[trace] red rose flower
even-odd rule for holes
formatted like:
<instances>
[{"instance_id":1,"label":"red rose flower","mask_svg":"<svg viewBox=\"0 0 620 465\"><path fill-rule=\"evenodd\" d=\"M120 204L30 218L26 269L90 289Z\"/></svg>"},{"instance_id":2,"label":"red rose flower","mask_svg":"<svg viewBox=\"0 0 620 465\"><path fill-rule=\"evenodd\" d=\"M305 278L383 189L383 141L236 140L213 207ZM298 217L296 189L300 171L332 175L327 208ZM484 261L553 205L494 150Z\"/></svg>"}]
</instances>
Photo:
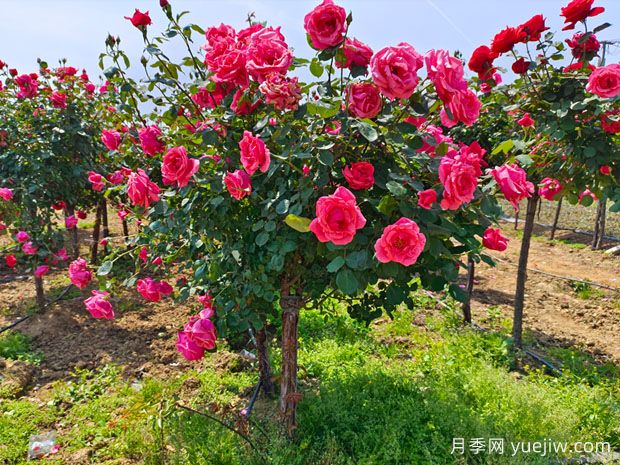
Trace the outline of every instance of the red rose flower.
<instances>
[{"instance_id":1,"label":"red rose flower","mask_svg":"<svg viewBox=\"0 0 620 465\"><path fill-rule=\"evenodd\" d=\"M561 9L561 14L565 19L566 26L562 30L573 30L577 22L583 21L588 17L592 17L602 13L606 10L602 7L592 7L594 0L573 0L566 6Z\"/></svg>"}]
</instances>

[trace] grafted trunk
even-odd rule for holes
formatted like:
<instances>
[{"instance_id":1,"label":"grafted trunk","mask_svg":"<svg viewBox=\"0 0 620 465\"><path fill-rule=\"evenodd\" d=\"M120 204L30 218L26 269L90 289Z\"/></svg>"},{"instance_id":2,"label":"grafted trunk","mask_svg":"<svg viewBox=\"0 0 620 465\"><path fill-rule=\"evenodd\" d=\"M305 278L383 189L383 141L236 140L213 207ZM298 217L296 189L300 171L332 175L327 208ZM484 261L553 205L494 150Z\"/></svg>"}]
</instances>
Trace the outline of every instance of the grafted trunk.
<instances>
[{"instance_id":1,"label":"grafted trunk","mask_svg":"<svg viewBox=\"0 0 620 465\"><path fill-rule=\"evenodd\" d=\"M475 264L473 259L470 255L468 258L467 271L467 285L466 283L467 301L463 305L463 312L464 322L468 324L472 324L471 304L471 300L473 292L474 283L475 275Z\"/></svg>"},{"instance_id":2,"label":"grafted trunk","mask_svg":"<svg viewBox=\"0 0 620 465\"><path fill-rule=\"evenodd\" d=\"M96 213L96 217L94 226L93 230L92 241L93 241L91 249L91 263L96 264L98 257L98 249L100 237L101 224L102 220L102 204L100 203L97 208Z\"/></svg>"},{"instance_id":3,"label":"grafted trunk","mask_svg":"<svg viewBox=\"0 0 620 465\"><path fill-rule=\"evenodd\" d=\"M79 239L77 226L69 230L70 240L71 240L72 254L73 259L77 259L80 253L79 246ZM67 206L65 212L65 218L72 215L75 216L75 210L73 206Z\"/></svg>"},{"instance_id":4,"label":"grafted trunk","mask_svg":"<svg viewBox=\"0 0 620 465\"><path fill-rule=\"evenodd\" d=\"M594 228L593 239L590 247L594 250L599 250L602 246L605 233L606 213L606 205L607 201L606 197L602 197L597 205L597 209Z\"/></svg>"},{"instance_id":5,"label":"grafted trunk","mask_svg":"<svg viewBox=\"0 0 620 465\"><path fill-rule=\"evenodd\" d=\"M539 200L538 194L535 192L528 200L522 240L518 266L513 319L513 341L515 346L521 348L522 346L523 316L525 296L525 288L527 277L527 269L529 253L535 218L537 204Z\"/></svg>"},{"instance_id":6,"label":"grafted trunk","mask_svg":"<svg viewBox=\"0 0 620 465\"><path fill-rule=\"evenodd\" d=\"M269 350L266 330L264 327L256 332L256 344L260 379L263 392L267 397L273 397L275 391L272 376L272 372L269 357Z\"/></svg>"},{"instance_id":7,"label":"grafted trunk","mask_svg":"<svg viewBox=\"0 0 620 465\"><path fill-rule=\"evenodd\" d=\"M519 213L518 209L515 213L514 224L514 229L516 230L518 229L519 221Z\"/></svg>"},{"instance_id":8,"label":"grafted trunk","mask_svg":"<svg viewBox=\"0 0 620 465\"><path fill-rule=\"evenodd\" d=\"M555 215L550 234L550 238L552 241L555 237L556 232L559 220L563 199L563 197L560 197L559 201L558 199Z\"/></svg>"},{"instance_id":9,"label":"grafted trunk","mask_svg":"<svg viewBox=\"0 0 620 465\"><path fill-rule=\"evenodd\" d=\"M41 277L36 277L35 275L34 282L35 280L36 302L38 307L41 311L45 306L45 300L43 280Z\"/></svg>"},{"instance_id":10,"label":"grafted trunk","mask_svg":"<svg viewBox=\"0 0 620 465\"><path fill-rule=\"evenodd\" d=\"M296 413L297 403L301 400L301 396L297 389L297 377L298 337L298 329L299 311L302 305L301 293L297 290L292 288L285 277L282 283L280 300L282 311L282 365L280 399L280 411L290 436L296 428Z\"/></svg>"}]
</instances>

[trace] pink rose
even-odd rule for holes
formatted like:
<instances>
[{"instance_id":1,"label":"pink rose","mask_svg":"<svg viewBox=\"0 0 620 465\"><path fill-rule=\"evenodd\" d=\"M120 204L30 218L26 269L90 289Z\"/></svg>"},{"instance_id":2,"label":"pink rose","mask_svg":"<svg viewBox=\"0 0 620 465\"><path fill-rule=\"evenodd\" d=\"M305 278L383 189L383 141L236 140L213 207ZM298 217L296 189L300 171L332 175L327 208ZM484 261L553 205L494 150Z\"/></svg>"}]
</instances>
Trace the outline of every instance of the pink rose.
<instances>
[{"instance_id":1,"label":"pink rose","mask_svg":"<svg viewBox=\"0 0 620 465\"><path fill-rule=\"evenodd\" d=\"M340 122L336 120L335 120L326 124L325 129L325 133L332 135L339 135L342 128L342 126Z\"/></svg>"},{"instance_id":2,"label":"pink rose","mask_svg":"<svg viewBox=\"0 0 620 465\"><path fill-rule=\"evenodd\" d=\"M582 201L584 197L591 197L593 201L597 201L598 199L598 197L588 188L586 188L579 196L579 203L582 203Z\"/></svg>"},{"instance_id":3,"label":"pink rose","mask_svg":"<svg viewBox=\"0 0 620 465\"><path fill-rule=\"evenodd\" d=\"M38 250L38 246L37 248L32 242L27 242L23 244L22 248L22 252L27 255L33 255L37 254Z\"/></svg>"},{"instance_id":4,"label":"pink rose","mask_svg":"<svg viewBox=\"0 0 620 465\"><path fill-rule=\"evenodd\" d=\"M85 306L87 310L94 318L101 319L107 319L109 320L114 319L115 314L112 305L109 301L109 293L104 291L92 290L92 296L84 301Z\"/></svg>"},{"instance_id":5,"label":"pink rose","mask_svg":"<svg viewBox=\"0 0 620 465\"><path fill-rule=\"evenodd\" d=\"M322 50L339 45L344 39L344 35L347 29L346 20L346 11L341 7L334 4L332 0L325 0L305 16L304 21L304 27L310 39L312 47L318 50Z\"/></svg>"},{"instance_id":6,"label":"pink rose","mask_svg":"<svg viewBox=\"0 0 620 465\"><path fill-rule=\"evenodd\" d=\"M66 94L65 94L61 92L55 91L51 93L50 100L54 108L65 109L67 106L66 100L67 98Z\"/></svg>"},{"instance_id":7,"label":"pink rose","mask_svg":"<svg viewBox=\"0 0 620 465\"><path fill-rule=\"evenodd\" d=\"M108 176L108 180L114 185L119 185L123 183L125 178L124 174L120 169L109 175Z\"/></svg>"},{"instance_id":8,"label":"pink rose","mask_svg":"<svg viewBox=\"0 0 620 465\"><path fill-rule=\"evenodd\" d=\"M445 50L431 50L426 54L425 59L428 77L433 83L440 99L445 103L450 102L454 93L463 92L467 90L467 83L464 78L463 64L461 60L451 55Z\"/></svg>"},{"instance_id":9,"label":"pink rose","mask_svg":"<svg viewBox=\"0 0 620 465\"><path fill-rule=\"evenodd\" d=\"M483 237L483 246L491 250L495 250L501 252L506 250L509 239L501 234L501 230L499 228L495 229L490 227L485 230Z\"/></svg>"},{"instance_id":10,"label":"pink rose","mask_svg":"<svg viewBox=\"0 0 620 465\"><path fill-rule=\"evenodd\" d=\"M148 260L148 248L145 246L143 246L140 250L138 255L139 259L144 263L142 264L146 264Z\"/></svg>"},{"instance_id":11,"label":"pink rose","mask_svg":"<svg viewBox=\"0 0 620 465\"><path fill-rule=\"evenodd\" d=\"M152 24L152 22L148 11L142 12L137 9L136 8L134 14L130 17L126 16L123 18L130 21L134 27L141 29L145 28L147 26Z\"/></svg>"},{"instance_id":12,"label":"pink rose","mask_svg":"<svg viewBox=\"0 0 620 465\"><path fill-rule=\"evenodd\" d=\"M193 341L191 339L189 333L185 331L178 332L178 338L176 344L177 349L183 356L183 357L189 361L195 361L201 359L204 355L205 350Z\"/></svg>"},{"instance_id":13,"label":"pink rose","mask_svg":"<svg viewBox=\"0 0 620 465\"><path fill-rule=\"evenodd\" d=\"M173 290L171 286L164 281L156 281L149 277L150 278L141 279L137 281L137 290L141 295L144 298L149 301L156 302L161 300L162 295L166 296L171 294Z\"/></svg>"},{"instance_id":14,"label":"pink rose","mask_svg":"<svg viewBox=\"0 0 620 465\"><path fill-rule=\"evenodd\" d=\"M15 236L17 241L20 243L24 243L30 239L30 237L28 233L24 231L18 231Z\"/></svg>"},{"instance_id":15,"label":"pink rose","mask_svg":"<svg viewBox=\"0 0 620 465\"><path fill-rule=\"evenodd\" d=\"M540 196L545 199L551 201L555 200L555 197L563 190L562 186L558 180L551 178L547 177L542 180L538 191Z\"/></svg>"},{"instance_id":16,"label":"pink rose","mask_svg":"<svg viewBox=\"0 0 620 465\"><path fill-rule=\"evenodd\" d=\"M212 26L207 28L205 32L205 36L207 40L208 44L212 46L219 42L223 40L227 40L234 41L236 34L235 30L232 26L221 23L219 26Z\"/></svg>"},{"instance_id":17,"label":"pink rose","mask_svg":"<svg viewBox=\"0 0 620 465\"><path fill-rule=\"evenodd\" d=\"M13 199L13 195L14 195L12 190L8 188L0 188L0 198L1 198L6 201L10 201Z\"/></svg>"},{"instance_id":18,"label":"pink rose","mask_svg":"<svg viewBox=\"0 0 620 465\"><path fill-rule=\"evenodd\" d=\"M418 206L427 210L431 208L433 203L437 202L437 192L433 189L427 189L418 193Z\"/></svg>"},{"instance_id":19,"label":"pink rose","mask_svg":"<svg viewBox=\"0 0 620 465\"><path fill-rule=\"evenodd\" d=\"M535 122L531 117L529 113L525 113L517 122L520 126L524 127L528 127L532 126L536 123Z\"/></svg>"},{"instance_id":20,"label":"pink rose","mask_svg":"<svg viewBox=\"0 0 620 465\"><path fill-rule=\"evenodd\" d=\"M296 110L301 99L301 87L299 86L297 77L291 78L285 77L279 74L270 74L261 84L259 88L265 97L265 102L272 105L277 109L282 111L287 110Z\"/></svg>"},{"instance_id":21,"label":"pink rose","mask_svg":"<svg viewBox=\"0 0 620 465\"><path fill-rule=\"evenodd\" d=\"M38 89L39 83L36 78L34 78L30 75L25 74L16 77L14 82L18 85L19 89L17 96L18 99L30 98L34 98L38 93Z\"/></svg>"},{"instance_id":22,"label":"pink rose","mask_svg":"<svg viewBox=\"0 0 620 465\"><path fill-rule=\"evenodd\" d=\"M416 72L423 67L423 59L421 55L417 53L413 47L406 43L401 43L396 46L384 48L375 54L371 60L371 67L373 80L388 99L392 100L396 98L405 99L410 97L413 93L419 80Z\"/></svg>"},{"instance_id":23,"label":"pink rose","mask_svg":"<svg viewBox=\"0 0 620 465\"><path fill-rule=\"evenodd\" d=\"M450 152L441 159L439 169L439 178L444 187L444 191L440 205L443 210L456 210L463 204L473 200L478 180L479 172L479 168L464 156L452 149Z\"/></svg>"},{"instance_id":24,"label":"pink rose","mask_svg":"<svg viewBox=\"0 0 620 465\"><path fill-rule=\"evenodd\" d=\"M217 82L226 83L244 88L249 85L249 77L246 68L246 52L233 46L227 46L217 59L211 59L209 62L210 66L209 68L213 73L213 80Z\"/></svg>"},{"instance_id":25,"label":"pink rose","mask_svg":"<svg viewBox=\"0 0 620 465\"><path fill-rule=\"evenodd\" d=\"M80 289L84 289L89 284L92 279L92 272L89 270L87 262L82 258L78 258L69 265L69 274L70 280L74 285Z\"/></svg>"},{"instance_id":26,"label":"pink rose","mask_svg":"<svg viewBox=\"0 0 620 465\"><path fill-rule=\"evenodd\" d=\"M451 125L444 123L444 115L446 115L448 120L455 124L460 121L467 126L473 125L478 119L481 107L481 103L475 93L470 88L465 91L454 93L447 107L453 115L454 119L450 118L442 109L442 123L448 127Z\"/></svg>"},{"instance_id":27,"label":"pink rose","mask_svg":"<svg viewBox=\"0 0 620 465\"><path fill-rule=\"evenodd\" d=\"M163 158L161 171L164 184L168 185L176 183L179 188L187 186L191 177L199 170L199 161L196 159L190 159L187 155L185 147L179 146L169 150Z\"/></svg>"},{"instance_id":28,"label":"pink rose","mask_svg":"<svg viewBox=\"0 0 620 465\"><path fill-rule=\"evenodd\" d=\"M62 248L63 249L59 249L55 254L56 257L64 261L65 261L69 260L69 256L67 254L66 249Z\"/></svg>"},{"instance_id":29,"label":"pink rose","mask_svg":"<svg viewBox=\"0 0 620 465\"><path fill-rule=\"evenodd\" d=\"M105 188L105 184L103 181L103 176L93 171L89 171L88 174L88 180L91 184L92 189L97 192L101 191Z\"/></svg>"},{"instance_id":30,"label":"pink rose","mask_svg":"<svg viewBox=\"0 0 620 465\"><path fill-rule=\"evenodd\" d=\"M74 215L70 215L65 218L65 225L67 229L73 229L77 226L78 222L78 220Z\"/></svg>"},{"instance_id":31,"label":"pink rose","mask_svg":"<svg viewBox=\"0 0 620 465\"><path fill-rule=\"evenodd\" d=\"M253 40L247 50L247 58L246 68L250 75L259 82L263 82L271 73L282 74L286 74L293 60L293 54L284 41L276 40Z\"/></svg>"},{"instance_id":32,"label":"pink rose","mask_svg":"<svg viewBox=\"0 0 620 465\"><path fill-rule=\"evenodd\" d=\"M344 187L339 187L333 195L320 197L317 202L316 207L316 218L310 223L309 228L317 237L320 242L331 242L337 245L344 245L350 243L353 239L357 230L363 228L366 223L365 219L356 203L356 198L349 190Z\"/></svg>"},{"instance_id":33,"label":"pink rose","mask_svg":"<svg viewBox=\"0 0 620 465\"><path fill-rule=\"evenodd\" d=\"M421 232L416 222L407 218L402 217L395 223L386 227L381 236L375 244L375 251L377 259L382 263L395 262L402 264L404 266L409 266L415 263L422 252L426 242L426 238Z\"/></svg>"},{"instance_id":34,"label":"pink rose","mask_svg":"<svg viewBox=\"0 0 620 465\"><path fill-rule=\"evenodd\" d=\"M153 125L140 129L138 134L140 142L144 152L149 156L153 156L164 151L165 145L161 139L162 134L160 129L157 125Z\"/></svg>"},{"instance_id":35,"label":"pink rose","mask_svg":"<svg viewBox=\"0 0 620 465\"><path fill-rule=\"evenodd\" d=\"M38 267L37 267L35 271L34 272L34 276L38 278L40 278L47 274L49 270L49 266L47 265L42 265Z\"/></svg>"},{"instance_id":36,"label":"pink rose","mask_svg":"<svg viewBox=\"0 0 620 465\"><path fill-rule=\"evenodd\" d=\"M350 187L355 190L370 189L374 184L374 168L372 164L367 162L355 162L350 165L345 167L343 171L343 174Z\"/></svg>"},{"instance_id":37,"label":"pink rose","mask_svg":"<svg viewBox=\"0 0 620 465\"><path fill-rule=\"evenodd\" d=\"M255 136L250 132L246 130L239 144L241 154L240 159L245 170L250 176L259 170L264 173L268 170L270 163L270 151L266 147L264 141L261 140L259 136Z\"/></svg>"},{"instance_id":38,"label":"pink rose","mask_svg":"<svg viewBox=\"0 0 620 465\"><path fill-rule=\"evenodd\" d=\"M590 74L586 90L600 97L607 98L612 98L618 96L620 93L620 64L611 64L604 67L597 68Z\"/></svg>"},{"instance_id":39,"label":"pink rose","mask_svg":"<svg viewBox=\"0 0 620 465\"><path fill-rule=\"evenodd\" d=\"M155 183L151 182L147 174L141 169L136 172L132 172L129 176L127 182L128 190L127 188L128 196L134 205L141 206L145 208L149 208L150 204L159 200L160 189Z\"/></svg>"},{"instance_id":40,"label":"pink rose","mask_svg":"<svg viewBox=\"0 0 620 465\"><path fill-rule=\"evenodd\" d=\"M607 176L611 174L611 167L608 165L602 165L601 167L600 165L599 171L602 175L606 175Z\"/></svg>"},{"instance_id":41,"label":"pink rose","mask_svg":"<svg viewBox=\"0 0 620 465\"><path fill-rule=\"evenodd\" d=\"M224 182L231 196L237 200L241 200L242 198L251 194L252 189L250 177L244 170L237 170L233 172L227 172L224 178Z\"/></svg>"},{"instance_id":42,"label":"pink rose","mask_svg":"<svg viewBox=\"0 0 620 465\"><path fill-rule=\"evenodd\" d=\"M121 143L121 135L118 131L112 129L112 130L102 130L101 140L108 150L113 151L117 150Z\"/></svg>"},{"instance_id":43,"label":"pink rose","mask_svg":"<svg viewBox=\"0 0 620 465\"><path fill-rule=\"evenodd\" d=\"M256 109L262 102L261 99L258 99L254 102L252 102L252 96L246 93L241 89L239 89L234 93L230 108L234 111L236 115L243 116L252 114Z\"/></svg>"},{"instance_id":44,"label":"pink rose","mask_svg":"<svg viewBox=\"0 0 620 465\"><path fill-rule=\"evenodd\" d=\"M343 49L342 48L345 61L343 62L340 61L342 57L336 56L336 67L350 69L355 67L360 68L367 68L370 62L373 52L369 46L354 38L346 38Z\"/></svg>"},{"instance_id":45,"label":"pink rose","mask_svg":"<svg viewBox=\"0 0 620 465\"><path fill-rule=\"evenodd\" d=\"M378 87L371 83L363 83L354 83L349 86L347 90L347 96L348 110L351 115L358 118L375 118L381 111L383 103Z\"/></svg>"},{"instance_id":46,"label":"pink rose","mask_svg":"<svg viewBox=\"0 0 620 465\"><path fill-rule=\"evenodd\" d=\"M207 318L200 318L194 322L189 333L191 340L201 347L207 350L211 350L216 347L217 333L215 326L211 320Z\"/></svg>"},{"instance_id":47,"label":"pink rose","mask_svg":"<svg viewBox=\"0 0 620 465\"><path fill-rule=\"evenodd\" d=\"M5 262L8 267L12 269L13 268L16 266L17 262L17 260L15 256L13 255L7 255L5 258Z\"/></svg>"},{"instance_id":48,"label":"pink rose","mask_svg":"<svg viewBox=\"0 0 620 465\"><path fill-rule=\"evenodd\" d=\"M520 201L531 196L534 191L534 185L527 180L526 172L521 168L515 164L511 165L506 164L487 171L492 174L507 200L512 204L515 209L518 209L518 205Z\"/></svg>"}]
</instances>

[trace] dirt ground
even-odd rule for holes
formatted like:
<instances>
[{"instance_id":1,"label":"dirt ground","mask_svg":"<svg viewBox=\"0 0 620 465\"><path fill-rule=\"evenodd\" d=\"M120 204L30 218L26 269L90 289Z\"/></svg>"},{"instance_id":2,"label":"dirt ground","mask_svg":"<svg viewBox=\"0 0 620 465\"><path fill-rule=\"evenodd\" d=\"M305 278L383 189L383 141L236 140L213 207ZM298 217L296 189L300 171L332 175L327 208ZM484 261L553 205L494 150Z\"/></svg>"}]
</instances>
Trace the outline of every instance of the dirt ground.
<instances>
[{"instance_id":1,"label":"dirt ground","mask_svg":"<svg viewBox=\"0 0 620 465\"><path fill-rule=\"evenodd\" d=\"M600 251L591 251L589 247L579 248L579 242L589 238L565 233L556 234L556 239L568 242L549 241L543 238L549 232L537 227L531 246L525 308L524 329L531 331L537 343L564 347L575 346L585 350L600 358L620 362L620 293L590 285L590 291L580 296L571 285L570 281L563 280L536 272L535 270L577 279L592 281L620 290L620 257L608 255ZM488 314L488 306L496 306L507 315L511 314L516 281L516 272L520 247L520 240L512 224L504 223L501 230L511 238L507 252L491 252L497 263L496 269L484 264L478 265L476 275L477 283L474 290L472 307L474 319L484 319Z\"/></svg>"}]
</instances>

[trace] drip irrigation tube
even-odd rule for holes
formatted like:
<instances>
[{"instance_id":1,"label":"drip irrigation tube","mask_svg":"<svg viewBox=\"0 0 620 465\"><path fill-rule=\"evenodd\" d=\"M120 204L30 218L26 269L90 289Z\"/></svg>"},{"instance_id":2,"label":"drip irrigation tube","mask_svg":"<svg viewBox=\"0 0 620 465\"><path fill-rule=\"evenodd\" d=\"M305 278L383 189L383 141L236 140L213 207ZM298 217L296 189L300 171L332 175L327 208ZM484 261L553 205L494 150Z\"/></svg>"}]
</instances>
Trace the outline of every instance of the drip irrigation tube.
<instances>
[{"instance_id":1,"label":"drip irrigation tube","mask_svg":"<svg viewBox=\"0 0 620 465\"><path fill-rule=\"evenodd\" d=\"M34 314L29 314L24 316L7 326L0 329L0 334L8 330L13 328L19 324L27 320L36 313L32 313ZM43 307L42 310L55 303L61 300L66 294L73 286L73 284L69 284L54 300L46 303Z\"/></svg>"},{"instance_id":2,"label":"drip irrigation tube","mask_svg":"<svg viewBox=\"0 0 620 465\"><path fill-rule=\"evenodd\" d=\"M262 379L261 381L260 379L255 388L252 396L248 405L245 410L245 417L248 418L250 417L259 393L262 386Z\"/></svg>"}]
</instances>

